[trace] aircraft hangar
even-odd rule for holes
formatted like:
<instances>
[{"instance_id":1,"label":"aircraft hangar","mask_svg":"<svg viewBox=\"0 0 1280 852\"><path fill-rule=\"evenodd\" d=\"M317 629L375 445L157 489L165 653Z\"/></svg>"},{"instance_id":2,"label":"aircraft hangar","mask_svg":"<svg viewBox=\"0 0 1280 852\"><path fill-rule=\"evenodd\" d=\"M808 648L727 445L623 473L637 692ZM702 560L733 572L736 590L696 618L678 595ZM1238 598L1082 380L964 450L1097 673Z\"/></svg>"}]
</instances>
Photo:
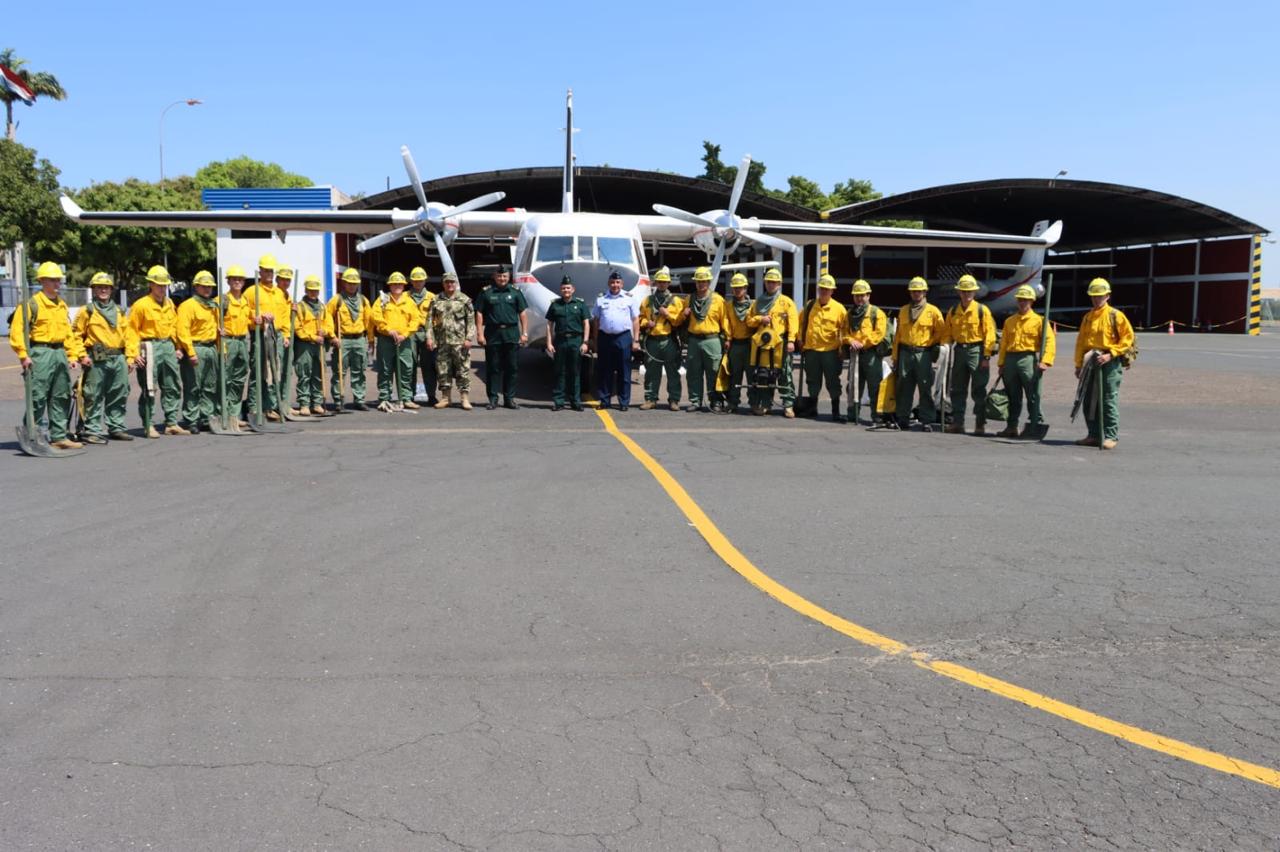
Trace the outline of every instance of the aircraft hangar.
<instances>
[{"instance_id":1,"label":"aircraft hangar","mask_svg":"<svg viewBox=\"0 0 1280 852\"><path fill-rule=\"evenodd\" d=\"M1052 254L1053 263L1107 265L1105 269L1059 271L1055 277L1054 306L1061 309L1085 306L1084 283L1099 273L1113 281L1113 304L1123 305L1141 327L1162 327L1171 322L1184 328L1215 332L1256 333L1260 325L1262 227L1208 205L1153 190L1100 182L1056 179L1003 179L940 186L903 193L822 213L763 195L745 194L738 210L742 216L863 224L892 220L920 221L930 228L1029 234L1036 220L1064 220L1064 235ZM809 296L824 264L841 283L838 295L847 300L847 283L859 276L872 282L877 303L891 306L905 302L908 278L922 273L933 287L947 288L963 273L965 262L1016 263L1019 252L996 250L868 248L858 256L847 246L810 247L802 261ZM730 187L714 181L669 173L608 167L578 167L575 173L576 202L580 211L649 215L655 201L698 212L726 206ZM562 176L558 166L469 173L425 182L429 200L455 204L498 189L507 194L500 206L550 212L559 210ZM361 255L353 249L360 236L338 234L334 241L335 267L355 266L376 282L392 271L423 264L435 281L442 272L438 259L413 242L396 243ZM451 248L465 288L472 293L486 282L491 264L510 261L511 240L458 240ZM692 266L706 261L692 246L649 243L645 245L648 265ZM415 209L418 203L408 185L352 202L343 209ZM733 260L767 259L767 255L744 247Z\"/></svg>"}]
</instances>

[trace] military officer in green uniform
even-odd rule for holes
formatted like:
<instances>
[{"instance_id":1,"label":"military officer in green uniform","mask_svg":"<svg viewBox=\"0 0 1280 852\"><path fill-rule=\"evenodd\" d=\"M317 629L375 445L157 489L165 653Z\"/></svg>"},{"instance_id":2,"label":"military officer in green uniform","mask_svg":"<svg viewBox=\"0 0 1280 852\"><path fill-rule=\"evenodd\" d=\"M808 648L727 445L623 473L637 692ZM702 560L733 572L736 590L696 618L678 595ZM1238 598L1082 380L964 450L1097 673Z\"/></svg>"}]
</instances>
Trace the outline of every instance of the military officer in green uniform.
<instances>
[{"instance_id":1,"label":"military officer in green uniform","mask_svg":"<svg viewBox=\"0 0 1280 852\"><path fill-rule=\"evenodd\" d=\"M555 362L555 384L553 390L553 411L560 411L567 404L575 411L584 411L580 394L580 370L581 358L587 351L586 341L590 332L590 310L583 299L574 297L575 288L570 276L566 275L562 279L560 286L561 299L551 303L545 315L547 323L547 353L553 357Z\"/></svg>"},{"instance_id":2,"label":"military officer in green uniform","mask_svg":"<svg viewBox=\"0 0 1280 852\"><path fill-rule=\"evenodd\" d=\"M448 408L452 401L452 388L455 383L460 393L461 409L472 411L469 394L471 376L469 350L476 333L473 308L470 298L458 289L458 279L455 273L445 272L442 281L442 293L431 301L426 346L437 354L437 372L439 379L439 399L434 408L439 409Z\"/></svg>"},{"instance_id":3,"label":"military officer in green uniform","mask_svg":"<svg viewBox=\"0 0 1280 852\"><path fill-rule=\"evenodd\" d=\"M475 316L477 343L485 348L486 386L488 397L487 410L496 410L500 393L507 409L519 409L515 399L519 347L527 343L527 302L522 292L510 286L508 268L501 264L493 275L493 284L485 288L477 298Z\"/></svg>"}]
</instances>

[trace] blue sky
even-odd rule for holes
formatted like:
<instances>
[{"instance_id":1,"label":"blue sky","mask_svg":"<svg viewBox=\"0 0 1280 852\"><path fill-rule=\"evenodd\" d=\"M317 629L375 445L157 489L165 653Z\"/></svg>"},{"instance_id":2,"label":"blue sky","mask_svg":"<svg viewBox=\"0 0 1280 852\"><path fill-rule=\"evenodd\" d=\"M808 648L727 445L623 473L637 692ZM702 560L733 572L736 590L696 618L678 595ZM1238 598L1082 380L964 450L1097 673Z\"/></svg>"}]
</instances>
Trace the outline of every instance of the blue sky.
<instances>
[{"instance_id":1,"label":"blue sky","mask_svg":"<svg viewBox=\"0 0 1280 852\"><path fill-rule=\"evenodd\" d=\"M1071 177L1131 184L1182 195L1280 230L1276 143L1280 135L1280 3L1258 2L1021 2L820 3L420 3L416 4L244 3L24 3L8 12L3 40L36 68L57 73L70 99L17 108L18 138L61 167L67 185L158 175L158 117L166 103L195 96L205 104L171 109L165 122L166 174L190 173L206 162L248 153L354 193L405 184L397 147L409 143L426 178L487 169L559 163L564 90L574 87L578 162L699 173L702 139L718 141L730 163L748 151L767 164L766 185L782 187L791 173L814 178L826 188L849 177L867 178L886 194L975 178L1048 177L1064 167Z\"/></svg>"}]
</instances>

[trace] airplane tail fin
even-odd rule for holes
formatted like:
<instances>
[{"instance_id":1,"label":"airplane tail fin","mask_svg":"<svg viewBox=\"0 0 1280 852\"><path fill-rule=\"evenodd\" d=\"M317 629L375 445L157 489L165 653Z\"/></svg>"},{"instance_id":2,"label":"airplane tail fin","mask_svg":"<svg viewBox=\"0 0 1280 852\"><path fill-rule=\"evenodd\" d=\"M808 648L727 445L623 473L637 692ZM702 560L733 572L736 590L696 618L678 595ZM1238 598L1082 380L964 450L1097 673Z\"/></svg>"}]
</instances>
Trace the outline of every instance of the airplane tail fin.
<instances>
[{"instance_id":1,"label":"airplane tail fin","mask_svg":"<svg viewBox=\"0 0 1280 852\"><path fill-rule=\"evenodd\" d=\"M573 212L574 200L573 177L574 165L573 144L572 139L574 130L572 117L573 105L572 89L568 89L566 100L565 155L563 171L562 198L562 213L568 213Z\"/></svg>"},{"instance_id":2,"label":"airplane tail fin","mask_svg":"<svg viewBox=\"0 0 1280 852\"><path fill-rule=\"evenodd\" d=\"M965 263L967 267L1000 270L1012 270L1014 274L1000 284L1030 285L1040 297L1044 294L1044 287L1041 280L1047 254L1047 248L1029 248L1024 250L1017 264ZM1031 233L1032 238L1041 236L1051 229L1051 223L1048 219L1036 222Z\"/></svg>"}]
</instances>

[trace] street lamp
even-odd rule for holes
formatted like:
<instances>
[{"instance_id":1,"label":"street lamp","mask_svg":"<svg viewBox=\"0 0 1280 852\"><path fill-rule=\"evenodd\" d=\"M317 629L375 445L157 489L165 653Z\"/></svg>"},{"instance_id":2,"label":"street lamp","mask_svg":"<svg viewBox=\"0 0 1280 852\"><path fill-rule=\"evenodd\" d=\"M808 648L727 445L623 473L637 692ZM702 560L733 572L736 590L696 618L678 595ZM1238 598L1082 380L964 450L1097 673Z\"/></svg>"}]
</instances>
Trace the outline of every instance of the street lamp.
<instances>
[{"instance_id":1,"label":"street lamp","mask_svg":"<svg viewBox=\"0 0 1280 852\"><path fill-rule=\"evenodd\" d=\"M178 100L170 104L163 109L160 115L159 124L159 151L160 173L160 181L163 185L165 178L164 173L163 136L164 118L168 111L175 106L182 105L193 106L202 104L202 100L191 98Z\"/></svg>"},{"instance_id":2,"label":"street lamp","mask_svg":"<svg viewBox=\"0 0 1280 852\"><path fill-rule=\"evenodd\" d=\"M1054 185L1056 179L1067 175L1068 174L1067 170L1063 169L1059 170L1055 176L1049 180L1048 185L1051 189Z\"/></svg>"}]
</instances>

